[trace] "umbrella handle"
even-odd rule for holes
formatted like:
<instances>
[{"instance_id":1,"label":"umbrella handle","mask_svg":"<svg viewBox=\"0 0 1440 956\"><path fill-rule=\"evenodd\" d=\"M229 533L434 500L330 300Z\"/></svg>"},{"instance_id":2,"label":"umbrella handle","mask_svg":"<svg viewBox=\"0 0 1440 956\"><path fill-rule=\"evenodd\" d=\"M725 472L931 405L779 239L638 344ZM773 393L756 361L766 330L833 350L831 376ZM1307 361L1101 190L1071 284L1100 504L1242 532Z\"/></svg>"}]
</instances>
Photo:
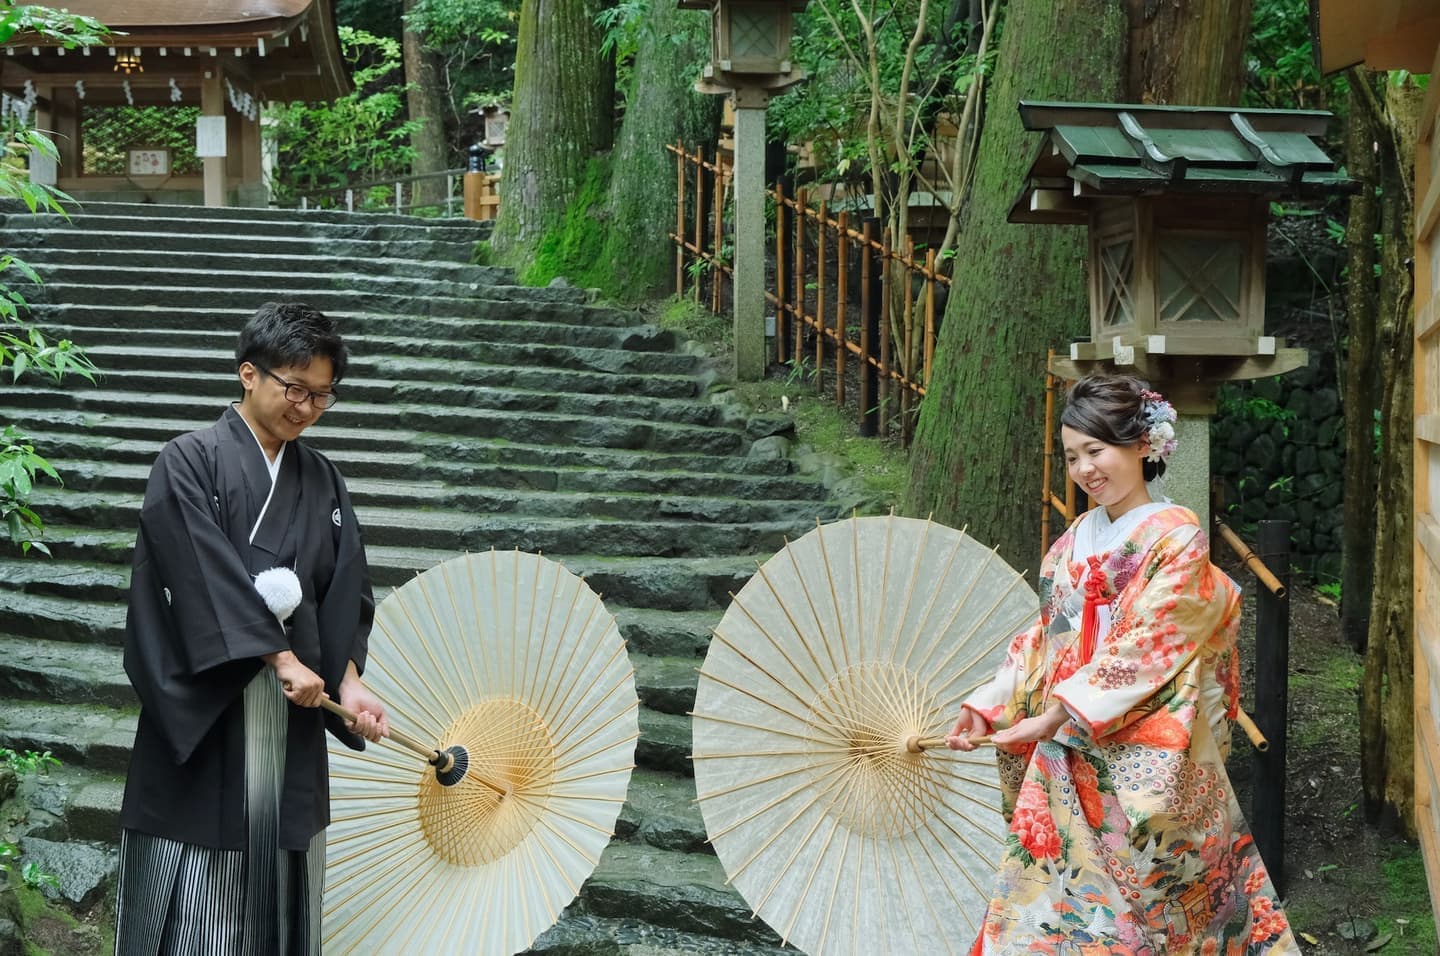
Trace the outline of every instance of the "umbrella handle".
<instances>
[{"instance_id":1,"label":"umbrella handle","mask_svg":"<svg viewBox=\"0 0 1440 956\"><path fill-rule=\"evenodd\" d=\"M946 736L923 737L919 735L912 735L905 740L905 749L911 753L920 753L929 749L935 749L946 748ZM989 735L968 738L977 746L993 745Z\"/></svg>"},{"instance_id":2,"label":"umbrella handle","mask_svg":"<svg viewBox=\"0 0 1440 956\"><path fill-rule=\"evenodd\" d=\"M428 746L403 732L392 728L386 738L391 740L420 756L436 770L437 775L449 773L455 766L456 756L449 750L443 750ZM357 718L356 714L327 696L322 699L319 706L351 723L355 722ZM465 772L466 776L490 789L503 799L511 794L510 788L493 782L475 773ZM285 689L290 689L290 682L284 682Z\"/></svg>"}]
</instances>

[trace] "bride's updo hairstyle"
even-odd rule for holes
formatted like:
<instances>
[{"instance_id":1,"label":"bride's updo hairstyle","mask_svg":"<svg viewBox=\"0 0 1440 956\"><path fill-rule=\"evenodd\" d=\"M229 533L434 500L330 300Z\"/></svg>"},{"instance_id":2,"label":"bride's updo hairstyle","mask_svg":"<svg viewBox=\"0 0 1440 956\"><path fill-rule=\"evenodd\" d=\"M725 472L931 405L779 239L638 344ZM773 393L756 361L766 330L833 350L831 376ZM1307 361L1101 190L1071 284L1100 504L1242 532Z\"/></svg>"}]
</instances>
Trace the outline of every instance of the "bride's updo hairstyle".
<instances>
[{"instance_id":1,"label":"bride's updo hairstyle","mask_svg":"<svg viewBox=\"0 0 1440 956\"><path fill-rule=\"evenodd\" d=\"M1061 425L1113 446L1134 446L1148 435L1150 427L1145 408L1146 394L1150 392L1148 383L1130 376L1089 375L1074 383L1068 392L1067 401L1061 415ZM1163 475L1166 468L1164 460L1146 460L1142 461L1144 481L1150 482Z\"/></svg>"}]
</instances>

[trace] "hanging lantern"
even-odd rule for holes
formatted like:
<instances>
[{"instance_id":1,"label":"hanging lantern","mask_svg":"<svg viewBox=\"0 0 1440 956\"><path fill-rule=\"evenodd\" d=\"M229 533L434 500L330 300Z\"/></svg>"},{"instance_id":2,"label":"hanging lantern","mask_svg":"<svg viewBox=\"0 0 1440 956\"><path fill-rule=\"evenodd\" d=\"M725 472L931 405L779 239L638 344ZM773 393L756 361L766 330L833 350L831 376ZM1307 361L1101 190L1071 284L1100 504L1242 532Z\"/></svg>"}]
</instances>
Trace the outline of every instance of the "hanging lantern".
<instances>
[{"instance_id":1,"label":"hanging lantern","mask_svg":"<svg viewBox=\"0 0 1440 956\"><path fill-rule=\"evenodd\" d=\"M143 67L138 49L133 52L117 52L113 72L123 71L128 75L134 71L143 72Z\"/></svg>"}]
</instances>

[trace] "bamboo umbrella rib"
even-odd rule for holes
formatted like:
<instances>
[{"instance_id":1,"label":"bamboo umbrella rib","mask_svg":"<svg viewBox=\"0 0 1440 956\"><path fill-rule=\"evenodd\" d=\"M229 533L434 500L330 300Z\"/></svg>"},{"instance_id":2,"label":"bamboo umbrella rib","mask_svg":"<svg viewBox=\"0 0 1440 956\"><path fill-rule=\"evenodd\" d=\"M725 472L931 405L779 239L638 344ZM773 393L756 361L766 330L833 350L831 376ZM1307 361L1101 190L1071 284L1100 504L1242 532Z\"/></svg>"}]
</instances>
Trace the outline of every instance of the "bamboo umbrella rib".
<instances>
[{"instance_id":1,"label":"bamboo umbrella rib","mask_svg":"<svg viewBox=\"0 0 1440 956\"><path fill-rule=\"evenodd\" d=\"M596 748L579 756L573 757L564 761L557 761L553 768L554 772L558 773L589 761L600 754L630 744L638 740L640 734L636 732L623 738L607 742ZM605 726L626 714L618 714L606 722Z\"/></svg>"},{"instance_id":2,"label":"bamboo umbrella rib","mask_svg":"<svg viewBox=\"0 0 1440 956\"><path fill-rule=\"evenodd\" d=\"M571 731L567 729L565 734L556 735L558 739L566 739L566 748L556 752L557 761L562 757L568 758L559 763L568 768L580 759L571 756L575 751L588 744L594 736L638 709L638 700L626 704L624 710L617 710L603 721L592 728L582 737L569 740L567 736ZM616 694L616 690L622 690L625 684L621 684L601 700L607 700ZM577 723L574 732L578 733L579 728L585 726L583 721ZM625 741L614 741L608 746L612 747ZM629 681L628 675L624 675L623 680ZM587 713L585 720L590 719Z\"/></svg>"},{"instance_id":3,"label":"bamboo umbrella rib","mask_svg":"<svg viewBox=\"0 0 1440 956\"><path fill-rule=\"evenodd\" d=\"M422 644L438 677L439 682L446 692L447 696L444 701L448 712L453 713L462 709L460 702L460 689L451 683L451 676L461 674L449 639L442 639L433 642L427 641ZM448 629L442 622L429 588L419 588L420 598L429 617L429 622L435 626L436 633L448 638ZM437 651L443 651L446 660L442 662L436 658ZM448 584L442 571L440 577L443 584ZM438 649L430 647L431 643L439 645Z\"/></svg>"},{"instance_id":4,"label":"bamboo umbrella rib","mask_svg":"<svg viewBox=\"0 0 1440 956\"><path fill-rule=\"evenodd\" d=\"M935 873L943 876L934 882L942 887L949 896L954 908L962 912L972 929L978 929L978 922L970 915L967 900L963 900L950 880L942 877L949 871L942 868L931 849L937 844L934 840L916 839L913 843L913 848L917 848ZM976 882L969 869L956 860L953 854L947 851L945 855L952 865L949 870L958 871L975 892L983 899L989 890ZM907 856L912 856L912 842L906 842ZM927 825L924 830L934 838L933 830ZM930 895L924 894L928 900Z\"/></svg>"},{"instance_id":5,"label":"bamboo umbrella rib","mask_svg":"<svg viewBox=\"0 0 1440 956\"><path fill-rule=\"evenodd\" d=\"M541 579L544 566L534 562L531 580L531 590L528 611L528 619L525 632L526 637L522 642L522 652L519 672L517 676L517 696L526 697L531 688L530 677L530 662L533 655L537 662L542 661L541 648L534 646L544 641L545 635L543 630L537 635L536 628Z\"/></svg>"},{"instance_id":6,"label":"bamboo umbrella rib","mask_svg":"<svg viewBox=\"0 0 1440 956\"><path fill-rule=\"evenodd\" d=\"M739 595L731 594L732 606L740 611L769 643L772 648L778 653L799 680L812 695L819 693L819 689L810 681L809 677L795 662L778 639L752 614ZM738 645L722 635L717 626L712 632L713 636L720 638L724 645L739 654ZM777 681L786 691L795 695L788 684ZM820 665L812 656L812 662L818 671Z\"/></svg>"},{"instance_id":7,"label":"bamboo umbrella rib","mask_svg":"<svg viewBox=\"0 0 1440 956\"><path fill-rule=\"evenodd\" d=\"M707 830L708 839L712 844L718 839L722 839L732 831L749 823L784 804L801 791L834 776L841 767L837 766L818 771L809 779L802 780L783 793L745 815L729 822L719 830ZM697 801L703 805L705 801L736 793L754 786L773 782L808 771L816 771L815 767L807 767L777 772L759 780L748 781L723 790L710 792L702 796L697 795ZM808 805L800 811L808 809Z\"/></svg>"},{"instance_id":8,"label":"bamboo umbrella rib","mask_svg":"<svg viewBox=\"0 0 1440 956\"><path fill-rule=\"evenodd\" d=\"M383 806L355 813L340 814L332 817L332 825L370 819L398 814L413 813L413 807L401 805ZM364 804L364 797L349 797L347 800ZM388 795L384 799L391 801L397 799L392 795ZM415 795L411 794L410 800L404 803L412 803Z\"/></svg>"},{"instance_id":9,"label":"bamboo umbrella rib","mask_svg":"<svg viewBox=\"0 0 1440 956\"><path fill-rule=\"evenodd\" d=\"M753 692L716 675L702 671L702 675L710 680L758 703L803 725L818 731L824 730L811 717L796 714L792 711L757 693ZM771 728L751 725L757 729L768 730Z\"/></svg>"},{"instance_id":10,"label":"bamboo umbrella rib","mask_svg":"<svg viewBox=\"0 0 1440 956\"><path fill-rule=\"evenodd\" d=\"M750 730L762 731L768 734L814 744L817 739L814 735L786 731L762 725L700 712L691 712L692 719ZM714 754L695 754L691 757L698 760L737 757L791 755L808 755L814 753L841 753L848 752L848 747L827 747L818 746L802 751L730 751Z\"/></svg>"},{"instance_id":11,"label":"bamboo umbrella rib","mask_svg":"<svg viewBox=\"0 0 1440 956\"><path fill-rule=\"evenodd\" d=\"M397 712L404 717L406 722L432 738L438 738L449 720L445 715L437 713L428 706L425 699L412 693L408 695L408 700L414 704L418 711L412 711L395 702L390 702L390 709ZM396 640L387 630L382 628L389 639L389 645L395 656L401 660L418 682L424 686L434 700L434 692L424 674L411 659L400 641ZM405 682L396 680L390 666L376 662L386 675L391 677L397 687L406 686Z\"/></svg>"},{"instance_id":12,"label":"bamboo umbrella rib","mask_svg":"<svg viewBox=\"0 0 1440 956\"><path fill-rule=\"evenodd\" d=\"M536 708L537 712L548 718L557 710L565 708L573 700L577 689L585 675L585 668L571 665L579 662L572 660L567 660L561 675L562 680L558 680L550 695L542 700ZM618 646L613 649L610 659L597 671L597 675L610 667L613 662L626 653L624 642L618 642ZM597 613L603 613L603 604L597 600L592 605L581 633L588 631L592 620ZM607 626L604 633L608 633L613 624L613 618L611 624ZM592 682L597 678L592 676Z\"/></svg>"},{"instance_id":13,"label":"bamboo umbrella rib","mask_svg":"<svg viewBox=\"0 0 1440 956\"><path fill-rule=\"evenodd\" d=\"M863 594L864 590L860 572L859 521L851 521L852 539L853 587L856 615L855 619L857 656L862 660L866 659L864 644L865 630L865 620L863 612Z\"/></svg>"},{"instance_id":14,"label":"bamboo umbrella rib","mask_svg":"<svg viewBox=\"0 0 1440 956\"><path fill-rule=\"evenodd\" d=\"M537 864L537 850L551 862L551 872L562 873L571 896L578 894L580 887L568 874L567 869L561 865L546 843L538 838L525 841L519 848L526 858L527 862L526 872L534 873L543 872ZM542 880L534 880L529 886L538 885L543 898L542 902L547 912L554 912L563 907L564 901L557 901L552 898L551 887ZM525 922L529 926L528 913Z\"/></svg>"},{"instance_id":15,"label":"bamboo umbrella rib","mask_svg":"<svg viewBox=\"0 0 1440 956\"><path fill-rule=\"evenodd\" d=\"M876 652L877 658L881 653L880 644L888 599L889 575L889 566L892 554L893 530L895 526L894 513L892 508L891 520L886 522L884 556L881 567L881 577L877 601L875 602L876 614L873 631L876 636ZM859 557L857 548L856 564L857 568L857 591L860 585L858 578ZM864 627L863 618L860 625Z\"/></svg>"},{"instance_id":16,"label":"bamboo umbrella rib","mask_svg":"<svg viewBox=\"0 0 1440 956\"><path fill-rule=\"evenodd\" d=\"M628 662L626 645L618 641L610 658L599 668L592 673L586 686L573 697L573 705L577 707L593 695L594 698L589 707L582 715L576 716L573 712L562 716L552 733L553 738L563 739L574 730L585 725L598 710L614 698L621 696L626 686L633 683L633 674L627 667ZM614 682L594 694L601 680L610 674Z\"/></svg>"},{"instance_id":17,"label":"bamboo umbrella rib","mask_svg":"<svg viewBox=\"0 0 1440 956\"><path fill-rule=\"evenodd\" d=\"M378 835L399 829L404 829L405 833L399 836L410 837L422 832L413 817L409 820L398 821L364 829L353 830L341 836L327 839L327 867L333 866L337 872L350 862L374 852L374 846L366 846L344 855L331 856L331 849L356 840L367 840ZM336 882L343 883L345 879L341 879Z\"/></svg>"},{"instance_id":18,"label":"bamboo umbrella rib","mask_svg":"<svg viewBox=\"0 0 1440 956\"><path fill-rule=\"evenodd\" d=\"M1017 576L1011 580L1010 585L996 599L992 605L981 618L973 622L960 642L956 642L952 650L938 666L942 671L949 668L951 663L959 652L981 628L989 622L1006 598L1018 587L1027 587L1023 579ZM1011 630L1007 620L1006 627L1000 630L999 635L991 644L986 653L1001 643L1009 640L1016 631ZM1037 611L1027 607L1022 615L1016 614L1013 619L1019 621L1028 621ZM946 633L953 624L955 617L947 622Z\"/></svg>"},{"instance_id":19,"label":"bamboo umbrella rib","mask_svg":"<svg viewBox=\"0 0 1440 956\"><path fill-rule=\"evenodd\" d=\"M804 698L787 683L782 680L744 651L717 629L712 632L712 639L742 659L751 666L752 671L767 678L779 688L803 706L811 706L812 701ZM806 682L807 689L818 696L818 692ZM703 668L699 673L709 676ZM773 640L766 634L767 639Z\"/></svg>"},{"instance_id":20,"label":"bamboo umbrella rib","mask_svg":"<svg viewBox=\"0 0 1440 956\"><path fill-rule=\"evenodd\" d=\"M557 632L557 645L564 646L565 636L569 633L576 609L582 597L589 590L579 578L573 578L573 586L563 622ZM548 698L549 691L559 683L556 673L556 665L561 662L562 655L558 653L550 655L549 666L543 679L539 680L537 686L547 690L537 700L537 712L549 713L550 702ZM596 598L592 603L592 610L580 632L582 637L587 628L601 602ZM563 663L568 664L568 657Z\"/></svg>"},{"instance_id":21,"label":"bamboo umbrella rib","mask_svg":"<svg viewBox=\"0 0 1440 956\"><path fill-rule=\"evenodd\" d=\"M827 815L822 812L814 815L814 821L803 837L797 841L783 865L779 866L774 877L752 906L756 914L767 906L770 897L803 851L812 847L812 838L827 819ZM788 821L784 827L777 827L771 837L736 869L726 867L728 882L733 884L756 858L776 840L781 833L803 813L808 811L819 797L823 796L830 790L840 786L841 780L837 778ZM795 902L797 908L803 903L804 893ZM789 934L782 932L782 938Z\"/></svg>"},{"instance_id":22,"label":"bamboo umbrella rib","mask_svg":"<svg viewBox=\"0 0 1440 956\"><path fill-rule=\"evenodd\" d=\"M529 697L534 688L545 687L540 680L541 671L553 671L559 654L549 654L552 635L550 623L554 617L554 603L556 599L556 587L560 581L560 564L550 564L550 598L544 605L543 613L540 607L540 578L546 569L545 564L536 564L536 571L530 591L530 630L524 651L524 661L520 668L520 692L523 697ZM539 631L536 631L536 614L543 616ZM534 660L534 671L530 670L531 654Z\"/></svg>"},{"instance_id":23,"label":"bamboo umbrella rib","mask_svg":"<svg viewBox=\"0 0 1440 956\"><path fill-rule=\"evenodd\" d=\"M997 805L991 804L954 786L950 781L961 781L970 785L992 791L998 792L1002 789L999 784L987 780L956 773L946 778L942 787L945 792L964 799L998 816L1003 816L1003 812ZM964 815L957 807L949 807L955 812Z\"/></svg>"},{"instance_id":24,"label":"bamboo umbrella rib","mask_svg":"<svg viewBox=\"0 0 1440 956\"><path fill-rule=\"evenodd\" d=\"M603 777L630 773L635 767L634 763L627 765L611 767L582 774L578 774L566 777L557 776L551 781L552 787L557 787ZM638 739L638 734L627 737L622 743L627 743ZM566 798L575 798L575 795L567 794Z\"/></svg>"},{"instance_id":25,"label":"bamboo umbrella rib","mask_svg":"<svg viewBox=\"0 0 1440 956\"><path fill-rule=\"evenodd\" d=\"M943 586L931 587L931 593L918 623L912 630L909 646L903 654L897 654L896 660L909 661L916 652L921 635L925 632L935 608L942 594L947 594L949 589ZM955 564L966 538L963 532L955 538L944 564L944 570L935 577L935 581L948 583ZM974 574L964 594L956 604L960 607L964 606L986 569L983 564ZM922 552L917 550L917 561L913 569L912 587L921 571L920 557ZM927 519L925 525L925 532L927 541L933 522ZM899 641L899 629L906 620L902 617L897 623L897 648ZM907 616L909 608L907 599Z\"/></svg>"},{"instance_id":26,"label":"bamboo umbrella rib","mask_svg":"<svg viewBox=\"0 0 1440 956\"><path fill-rule=\"evenodd\" d=\"M811 642L794 617L785 601L781 597L764 566L757 564L757 575L769 592L774 604L780 609L812 663L816 673L826 673L826 667L819 659ZM831 670L835 670L835 662L832 655L827 654ZM742 607L742 611L749 616L748 611ZM795 559L791 554L792 567ZM731 596L738 599L738 595Z\"/></svg>"},{"instance_id":27,"label":"bamboo umbrella rib","mask_svg":"<svg viewBox=\"0 0 1440 956\"><path fill-rule=\"evenodd\" d=\"M487 630L482 618L482 603L493 604L493 587L488 593L483 590L480 573L485 556L478 554L467 556L466 568L470 591L475 637L473 642L467 642L467 653L470 643L480 647L493 646L498 643L498 630L493 637L487 637ZM488 655L482 653L478 655L478 668L471 672L480 676L479 685L487 689L497 688L498 683ZM492 569L494 564L494 550L489 553L489 559ZM484 595L491 597L491 601L483 602L479 599Z\"/></svg>"},{"instance_id":28,"label":"bamboo umbrella rib","mask_svg":"<svg viewBox=\"0 0 1440 956\"><path fill-rule=\"evenodd\" d=\"M847 670L851 665L849 640L845 632L844 622L840 610L840 600L828 550L825 545L823 527L817 518L816 532L819 550L824 568L826 581L830 594L830 607L835 611L835 619L843 659Z\"/></svg>"},{"instance_id":29,"label":"bamboo umbrella rib","mask_svg":"<svg viewBox=\"0 0 1440 956\"><path fill-rule=\"evenodd\" d=\"M899 886L905 883L905 871L900 864L902 852L913 876L921 872L916 866L909 839L886 841L889 852L890 874L894 885ZM912 952L922 952L921 932L915 918L914 908L908 905L901 907L909 934ZM936 910L930 891L915 894L928 912L930 925L943 926L941 914ZM942 933L947 952L953 952L948 935ZM928 887L931 881L915 880ZM880 882L877 868L877 885L885 885Z\"/></svg>"},{"instance_id":30,"label":"bamboo umbrella rib","mask_svg":"<svg viewBox=\"0 0 1440 956\"><path fill-rule=\"evenodd\" d=\"M924 565L924 557L927 552L929 537L933 524L927 520L924 524L920 542L914 550L911 570L905 586L905 595L903 604L895 618L895 625L891 642L897 652L893 657L897 660L904 660L898 653L906 620L908 619L921 569ZM948 580L948 564L946 570L938 580ZM931 598L933 602L940 589L935 588Z\"/></svg>"},{"instance_id":31,"label":"bamboo umbrella rib","mask_svg":"<svg viewBox=\"0 0 1440 956\"><path fill-rule=\"evenodd\" d=\"M941 870L935 862L925 841L915 838L895 842L892 846L892 861L896 868L898 877L900 864L899 853L903 852L907 866L912 874L921 874L922 870L917 861L915 851L917 846L936 877L932 880L918 879L926 887L939 884L949 896L955 909L960 911L973 930L975 923L967 908L955 892L947 873ZM929 912L931 921L935 925L943 925L944 921L932 892L923 892L918 894ZM939 934L945 939L947 951L954 952L949 935ZM912 921L912 934L918 943L919 931ZM966 874L967 880L972 879Z\"/></svg>"},{"instance_id":32,"label":"bamboo umbrella rib","mask_svg":"<svg viewBox=\"0 0 1440 956\"><path fill-rule=\"evenodd\" d=\"M390 862L389 871L401 873L400 880L394 880L390 882L395 899L409 899L410 892L423 876L427 860L420 858L421 849L428 855L432 852L428 844L420 843L405 852L396 860ZM366 891L370 883L365 883L350 894L333 903L327 902L327 907L334 911L341 911ZM388 911L376 906L373 910L380 911L372 922L370 928L389 915ZM368 935L370 930L366 929L361 935ZM410 864L408 869L403 868L406 863ZM414 877L418 871L422 877Z\"/></svg>"},{"instance_id":33,"label":"bamboo umbrella rib","mask_svg":"<svg viewBox=\"0 0 1440 956\"><path fill-rule=\"evenodd\" d=\"M977 587L987 576L991 564L998 560L996 550L987 550L983 563L975 571L962 597L954 604L954 608L944 626L932 628L930 641L916 665L919 670L932 670L926 665L942 643L955 643L949 636L950 627L961 612L967 608ZM938 595L942 589L937 588L931 602L927 607L921 627L916 630L917 638L912 642L911 655L921 651L917 637L929 623ZM956 552L958 555L959 545L957 541Z\"/></svg>"},{"instance_id":34,"label":"bamboo umbrella rib","mask_svg":"<svg viewBox=\"0 0 1440 956\"><path fill-rule=\"evenodd\" d=\"M809 895L809 890L812 885L820 864L827 852L837 831L843 833L839 861L834 868L843 874L849 853L849 847L852 834L848 829L840 828L837 821L833 827L824 849L816 858L811 874L807 882L805 896ZM834 909L841 881L835 880L831 885L829 897L821 927L820 944L816 951L823 953L834 914ZM800 910L797 908L789 924L788 936L799 916Z\"/></svg>"},{"instance_id":35,"label":"bamboo umbrella rib","mask_svg":"<svg viewBox=\"0 0 1440 956\"><path fill-rule=\"evenodd\" d=\"M451 616L459 630L463 632L465 621L457 596L456 588L451 576L452 564L443 561L440 566L440 574L446 596L449 600ZM463 665L459 660L455 661L456 672L471 675L479 674L473 650L474 639L457 641L464 656ZM467 554L463 560L467 569L475 563L477 559Z\"/></svg>"},{"instance_id":36,"label":"bamboo umbrella rib","mask_svg":"<svg viewBox=\"0 0 1440 956\"><path fill-rule=\"evenodd\" d=\"M392 771L389 775L365 774L340 770L332 770L329 775L331 779L341 779L385 783L403 784L405 775L418 779L424 766L414 760L413 752L405 751L413 758L405 762L393 762L383 758L398 751L367 748L363 761L363 766ZM352 757L348 760L361 764L362 758Z\"/></svg>"},{"instance_id":37,"label":"bamboo umbrella rib","mask_svg":"<svg viewBox=\"0 0 1440 956\"><path fill-rule=\"evenodd\" d=\"M956 858L952 848L942 840L933 825L937 821L933 818L926 823L925 830L932 840L917 841L917 845L926 856L932 860L932 866L939 870L939 864L934 862L931 853L932 847L938 847L954 869L962 873L975 892L983 898L990 890L977 883L967 867ZM947 825L943 828L951 833L980 859L985 856L964 834ZM995 834L991 831L981 829L985 834L995 838ZM947 885L947 889L958 902L953 889ZM998 843L1003 846L1005 842L1003 838L996 838Z\"/></svg>"},{"instance_id":38,"label":"bamboo umbrella rib","mask_svg":"<svg viewBox=\"0 0 1440 956\"><path fill-rule=\"evenodd\" d=\"M805 579L800 569L793 544L788 543L783 553L789 558L801 591L804 596L815 626L816 634L823 637L825 628L820 619L819 613L810 590L809 582ZM829 660L830 672L835 673L842 669L834 656L831 641L821 640L821 646ZM763 565L759 571L763 576L765 572ZM784 604L777 593L776 600Z\"/></svg>"},{"instance_id":39,"label":"bamboo umbrella rib","mask_svg":"<svg viewBox=\"0 0 1440 956\"><path fill-rule=\"evenodd\" d=\"M434 715L425 705L429 701L443 700L452 702L456 699L448 684L448 680L429 648L429 641L415 642L430 665L428 669L416 667L407 650L399 640L392 640L396 654L411 668L414 677L424 689L425 695L411 695L422 708L432 715L435 725L443 727L447 721ZM403 587L392 593L392 603L409 626L412 633L422 634L426 632L419 624L411 607L411 598ZM442 698L431 679L438 680L450 695ZM425 588L418 589L425 594Z\"/></svg>"}]
</instances>

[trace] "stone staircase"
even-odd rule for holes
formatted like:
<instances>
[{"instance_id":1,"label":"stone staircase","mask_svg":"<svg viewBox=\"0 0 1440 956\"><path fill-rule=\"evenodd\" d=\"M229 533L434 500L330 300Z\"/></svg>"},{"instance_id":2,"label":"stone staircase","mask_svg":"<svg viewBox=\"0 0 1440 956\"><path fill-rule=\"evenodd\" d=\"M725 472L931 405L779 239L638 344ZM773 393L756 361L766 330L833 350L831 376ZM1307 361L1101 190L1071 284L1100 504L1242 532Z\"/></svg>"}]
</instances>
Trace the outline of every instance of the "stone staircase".
<instances>
[{"instance_id":1,"label":"stone staircase","mask_svg":"<svg viewBox=\"0 0 1440 956\"><path fill-rule=\"evenodd\" d=\"M773 952L779 942L729 887L704 837L688 761L695 672L724 606L762 558L836 511L819 484L796 476L789 461L746 456L751 440L774 427L705 397L713 375L704 360L678 351L673 337L625 312L590 304L581 290L517 288L507 270L468 265L477 225L389 216L92 204L68 222L50 216L5 215L5 242L46 277L44 289L26 291L46 332L84 344L104 373L95 387L73 379L59 389L34 379L0 388L0 423L16 423L64 475L64 489L46 486L35 497L54 559L0 552L0 746L53 751L65 764L38 794L41 841L112 845L118 836L117 810L137 708L119 658L130 555L148 467L166 439L211 422L237 393L231 352L238 327L256 304L281 297L303 300L339 318L353 353L341 404L306 435L345 473L360 516L378 595L466 548L541 550L587 578L615 614L631 649L642 705L636 770L616 838L577 901L534 949L542 953Z\"/></svg>"}]
</instances>

